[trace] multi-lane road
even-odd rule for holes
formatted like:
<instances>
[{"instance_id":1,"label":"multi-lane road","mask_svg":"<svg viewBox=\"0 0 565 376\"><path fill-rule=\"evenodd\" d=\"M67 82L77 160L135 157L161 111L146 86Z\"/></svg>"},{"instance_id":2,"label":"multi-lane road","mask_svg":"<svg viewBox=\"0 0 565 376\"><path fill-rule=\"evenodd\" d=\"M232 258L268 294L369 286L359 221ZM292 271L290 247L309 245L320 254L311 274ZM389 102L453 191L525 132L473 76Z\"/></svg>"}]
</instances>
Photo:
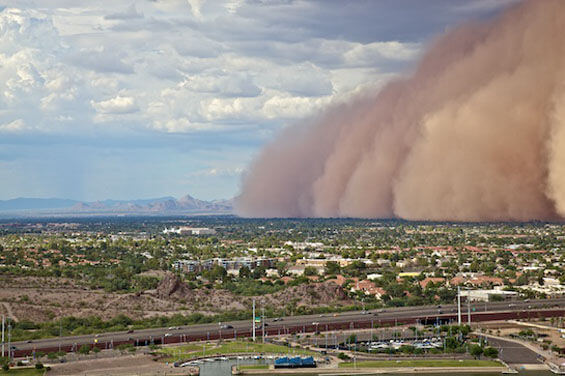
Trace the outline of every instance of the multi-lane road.
<instances>
[{"instance_id":1,"label":"multi-lane road","mask_svg":"<svg viewBox=\"0 0 565 376\"><path fill-rule=\"evenodd\" d=\"M143 345L151 343L162 344L192 341L248 337L252 335L252 318L248 320L164 328L159 328L67 337L45 339L23 342L14 342L16 356L26 355L36 351L51 352L60 349L67 351L75 350L83 344L94 345L103 349L126 343L137 345ZM355 311L332 314L295 316L265 319L265 334L270 336L291 333L335 330L358 329L409 323L428 323L457 321L457 305L451 305L392 308L366 311ZM565 298L544 300L512 301L481 303L472 303L470 309L472 322L500 320L517 318L565 316ZM462 304L462 322L467 322L467 305ZM256 328L257 336L262 334L264 328Z\"/></svg>"}]
</instances>

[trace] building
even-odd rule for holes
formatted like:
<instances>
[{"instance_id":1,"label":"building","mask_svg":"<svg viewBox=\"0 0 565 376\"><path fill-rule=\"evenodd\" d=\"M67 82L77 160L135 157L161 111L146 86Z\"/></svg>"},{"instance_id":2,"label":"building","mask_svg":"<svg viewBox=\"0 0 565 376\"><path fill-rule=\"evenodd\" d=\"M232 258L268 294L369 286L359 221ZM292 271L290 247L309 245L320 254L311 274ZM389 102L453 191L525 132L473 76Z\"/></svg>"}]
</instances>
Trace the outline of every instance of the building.
<instances>
[{"instance_id":1,"label":"building","mask_svg":"<svg viewBox=\"0 0 565 376\"><path fill-rule=\"evenodd\" d=\"M209 228L200 228L184 226L182 226L175 228L175 227L168 229L170 228L165 228L165 230L163 230L163 234L168 234L191 235L212 235L216 233L216 230Z\"/></svg>"},{"instance_id":2,"label":"building","mask_svg":"<svg viewBox=\"0 0 565 376\"><path fill-rule=\"evenodd\" d=\"M210 270L216 265L222 266L230 275L238 275L241 268L245 266L251 270L253 270L259 267L263 267L266 269L272 268L276 265L277 259L273 258L259 258L239 257L241 258L227 259L218 258L203 260L178 260L172 263L173 269L189 273L190 272L200 272L204 270Z\"/></svg>"},{"instance_id":3,"label":"building","mask_svg":"<svg viewBox=\"0 0 565 376\"><path fill-rule=\"evenodd\" d=\"M174 262L173 262L172 266L174 270L181 271L186 273L195 272L200 272L202 269L201 263L199 261L193 260L178 260Z\"/></svg>"},{"instance_id":4,"label":"building","mask_svg":"<svg viewBox=\"0 0 565 376\"><path fill-rule=\"evenodd\" d=\"M314 249L322 249L324 246L324 244L320 242L299 242L287 241L283 244L286 246L290 246L297 250Z\"/></svg>"},{"instance_id":5,"label":"building","mask_svg":"<svg viewBox=\"0 0 565 376\"><path fill-rule=\"evenodd\" d=\"M431 283L434 285L443 285L445 282L445 278L439 277L428 277L423 280L419 282L420 286L424 289Z\"/></svg>"},{"instance_id":6,"label":"building","mask_svg":"<svg viewBox=\"0 0 565 376\"><path fill-rule=\"evenodd\" d=\"M362 292L366 295L374 295L377 299L381 299L382 296L386 294L385 290L380 287L377 287L373 282L366 280L356 281L354 285L350 288L352 292Z\"/></svg>"},{"instance_id":7,"label":"building","mask_svg":"<svg viewBox=\"0 0 565 376\"><path fill-rule=\"evenodd\" d=\"M519 295L518 292L512 291L507 291L496 289L482 289L480 290L473 290L461 291L461 298L465 300L468 298L472 301L478 301L487 302L495 300L510 300L517 299Z\"/></svg>"}]
</instances>

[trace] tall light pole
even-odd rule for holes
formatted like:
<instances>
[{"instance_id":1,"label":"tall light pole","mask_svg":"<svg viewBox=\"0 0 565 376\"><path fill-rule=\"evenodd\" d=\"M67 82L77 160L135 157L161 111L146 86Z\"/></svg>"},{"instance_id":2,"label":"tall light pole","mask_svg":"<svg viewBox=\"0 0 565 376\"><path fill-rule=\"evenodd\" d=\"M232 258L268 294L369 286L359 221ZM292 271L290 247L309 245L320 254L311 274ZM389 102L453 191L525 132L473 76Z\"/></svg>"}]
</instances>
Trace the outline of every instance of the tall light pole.
<instances>
[{"instance_id":1,"label":"tall light pole","mask_svg":"<svg viewBox=\"0 0 565 376\"><path fill-rule=\"evenodd\" d=\"M252 325L252 337L254 343L256 339L255 321L255 299L253 299L253 307L252 312L253 310Z\"/></svg>"},{"instance_id":2,"label":"tall light pole","mask_svg":"<svg viewBox=\"0 0 565 376\"><path fill-rule=\"evenodd\" d=\"M2 325L1 342L1 349L2 357L4 357L5 353L4 340L5 342L5 317L6 316L2 315Z\"/></svg>"},{"instance_id":3,"label":"tall light pole","mask_svg":"<svg viewBox=\"0 0 565 376\"><path fill-rule=\"evenodd\" d=\"M262 322L262 341L264 344L265 340L265 320L264 311L264 307L260 308L262 309L261 324Z\"/></svg>"},{"instance_id":4,"label":"tall light pole","mask_svg":"<svg viewBox=\"0 0 565 376\"><path fill-rule=\"evenodd\" d=\"M12 327L10 321L8 324L8 357L10 361L12 358L11 341L11 329Z\"/></svg>"},{"instance_id":5,"label":"tall light pole","mask_svg":"<svg viewBox=\"0 0 565 376\"><path fill-rule=\"evenodd\" d=\"M460 286L458 286L457 292L458 310L458 324L460 327L461 323L461 297Z\"/></svg>"},{"instance_id":6,"label":"tall light pole","mask_svg":"<svg viewBox=\"0 0 565 376\"><path fill-rule=\"evenodd\" d=\"M468 322L469 328L471 325L471 317L470 300L470 291L471 290L467 289L467 304Z\"/></svg>"}]
</instances>

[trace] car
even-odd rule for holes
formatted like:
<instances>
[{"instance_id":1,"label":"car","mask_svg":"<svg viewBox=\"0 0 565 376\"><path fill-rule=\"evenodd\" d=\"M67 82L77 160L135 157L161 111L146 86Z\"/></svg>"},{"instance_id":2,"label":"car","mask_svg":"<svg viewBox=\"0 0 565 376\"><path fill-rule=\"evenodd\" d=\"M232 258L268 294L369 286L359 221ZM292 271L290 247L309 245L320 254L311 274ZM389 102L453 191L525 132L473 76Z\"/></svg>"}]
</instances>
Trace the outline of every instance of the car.
<instances>
[{"instance_id":1,"label":"car","mask_svg":"<svg viewBox=\"0 0 565 376\"><path fill-rule=\"evenodd\" d=\"M369 313L368 311L364 310L360 313L363 315L365 315Z\"/></svg>"},{"instance_id":2,"label":"car","mask_svg":"<svg viewBox=\"0 0 565 376\"><path fill-rule=\"evenodd\" d=\"M312 325L319 325L319 322L312 322Z\"/></svg>"},{"instance_id":3,"label":"car","mask_svg":"<svg viewBox=\"0 0 565 376\"><path fill-rule=\"evenodd\" d=\"M134 333L134 331L135 330L131 329L127 331L127 335L128 334Z\"/></svg>"},{"instance_id":4,"label":"car","mask_svg":"<svg viewBox=\"0 0 565 376\"><path fill-rule=\"evenodd\" d=\"M280 318L274 318L273 321L276 322L283 320Z\"/></svg>"},{"instance_id":5,"label":"car","mask_svg":"<svg viewBox=\"0 0 565 376\"><path fill-rule=\"evenodd\" d=\"M165 333L164 337L169 337L173 335L170 333Z\"/></svg>"},{"instance_id":6,"label":"car","mask_svg":"<svg viewBox=\"0 0 565 376\"><path fill-rule=\"evenodd\" d=\"M443 311L442 310L438 310L438 314L443 314Z\"/></svg>"},{"instance_id":7,"label":"car","mask_svg":"<svg viewBox=\"0 0 565 376\"><path fill-rule=\"evenodd\" d=\"M338 315L336 312L333 316L333 317L337 317Z\"/></svg>"},{"instance_id":8,"label":"car","mask_svg":"<svg viewBox=\"0 0 565 376\"><path fill-rule=\"evenodd\" d=\"M221 328L222 329L233 329L233 326L229 324L224 324L226 325L222 325Z\"/></svg>"},{"instance_id":9,"label":"car","mask_svg":"<svg viewBox=\"0 0 565 376\"><path fill-rule=\"evenodd\" d=\"M30 340L27 340L26 343L31 343L34 341Z\"/></svg>"},{"instance_id":10,"label":"car","mask_svg":"<svg viewBox=\"0 0 565 376\"><path fill-rule=\"evenodd\" d=\"M325 315L324 314L320 314L319 317L325 317Z\"/></svg>"}]
</instances>

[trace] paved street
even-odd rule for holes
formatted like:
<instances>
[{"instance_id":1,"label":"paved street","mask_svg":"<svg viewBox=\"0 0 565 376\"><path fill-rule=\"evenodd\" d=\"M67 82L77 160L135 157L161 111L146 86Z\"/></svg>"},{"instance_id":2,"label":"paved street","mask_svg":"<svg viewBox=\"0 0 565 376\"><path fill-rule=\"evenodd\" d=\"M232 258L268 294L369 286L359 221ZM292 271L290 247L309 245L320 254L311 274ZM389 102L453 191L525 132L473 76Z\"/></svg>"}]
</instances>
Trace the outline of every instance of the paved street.
<instances>
[{"instance_id":1,"label":"paved street","mask_svg":"<svg viewBox=\"0 0 565 376\"><path fill-rule=\"evenodd\" d=\"M396 321L409 320L432 323L441 320L456 320L456 305L408 307L374 310L363 313L358 311L335 314L312 315L285 317L279 322L271 318L266 320L268 330L270 335L282 334L291 327L295 331L305 329L311 331L315 329L323 331L334 325L344 325L353 329L360 323L377 326L385 322L392 326ZM102 333L98 335L87 335L37 340L30 342L18 342L12 343L18 350L51 349L61 346L66 346L98 343L99 345L125 341L132 343L142 343L151 338L168 343L186 341L191 336L200 336L212 338L229 338L250 334L250 320L227 322L221 325L230 325L232 328L222 330L218 323L185 326L177 328L161 328L138 330L131 332ZM478 320L481 315L490 315L495 318L497 312L519 312L523 315L534 317L538 311L549 308L557 309L565 307L565 299L553 299L549 300L500 302L474 304L471 306L472 318ZM463 313L462 322L466 323L466 307L462 308ZM257 330L257 335L261 335L261 330Z\"/></svg>"}]
</instances>

